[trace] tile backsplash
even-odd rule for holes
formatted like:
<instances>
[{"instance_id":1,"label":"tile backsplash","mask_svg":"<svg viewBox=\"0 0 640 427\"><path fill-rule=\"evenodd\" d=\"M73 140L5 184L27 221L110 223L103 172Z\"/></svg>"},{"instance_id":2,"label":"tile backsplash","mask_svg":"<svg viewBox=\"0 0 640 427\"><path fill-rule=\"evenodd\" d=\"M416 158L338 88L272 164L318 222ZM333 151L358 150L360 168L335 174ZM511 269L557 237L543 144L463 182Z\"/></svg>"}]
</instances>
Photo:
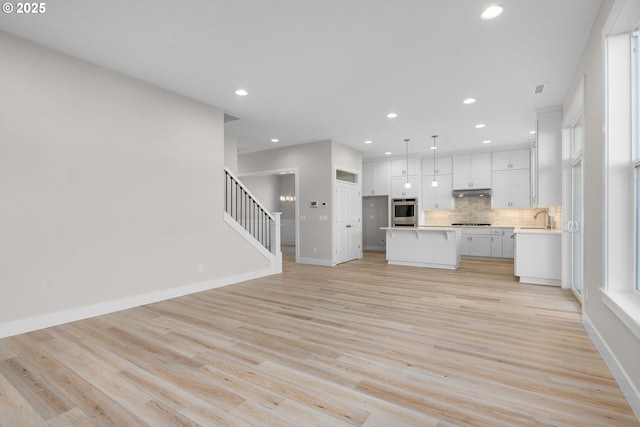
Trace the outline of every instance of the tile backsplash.
<instances>
[{"instance_id":1,"label":"tile backsplash","mask_svg":"<svg viewBox=\"0 0 640 427\"><path fill-rule=\"evenodd\" d=\"M424 211L424 225L432 225L445 226L454 223L489 223L493 225L500 226L528 227L537 226L544 227L546 222L546 215L539 215L537 219L534 219L534 215L541 210L547 211L550 215L553 228L560 228L562 223L562 210L560 206L548 208L522 209L491 209L491 199L488 197L466 197L456 199L456 209L447 211Z\"/></svg>"}]
</instances>

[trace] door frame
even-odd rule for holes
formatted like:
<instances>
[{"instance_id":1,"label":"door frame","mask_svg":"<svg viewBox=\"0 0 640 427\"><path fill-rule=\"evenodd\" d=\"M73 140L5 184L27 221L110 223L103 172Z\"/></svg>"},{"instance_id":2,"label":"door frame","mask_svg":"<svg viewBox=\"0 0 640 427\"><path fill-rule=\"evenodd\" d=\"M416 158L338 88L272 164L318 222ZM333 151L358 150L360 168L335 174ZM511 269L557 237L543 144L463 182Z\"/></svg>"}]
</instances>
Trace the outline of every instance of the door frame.
<instances>
[{"instance_id":1,"label":"door frame","mask_svg":"<svg viewBox=\"0 0 640 427\"><path fill-rule=\"evenodd\" d=\"M299 264L300 254L300 249L299 210L299 202L300 198L299 189L299 166L293 166L291 167L274 169L238 174L239 178L245 177L268 176L279 176L284 172L293 172L294 176L294 193L296 197L294 202L295 218L294 222L295 234L295 262Z\"/></svg>"},{"instance_id":2,"label":"door frame","mask_svg":"<svg viewBox=\"0 0 640 427\"><path fill-rule=\"evenodd\" d=\"M578 301L582 304L583 294L577 294L573 289L572 283L573 271L573 237L570 226L572 218L573 192L573 166L580 161L584 172L584 146L575 154L572 149L573 139L573 128L582 116L586 124L584 101L584 76L580 81L562 121L562 154L563 158L562 167L563 186L562 197L563 227L562 238L562 288L571 290ZM584 179L582 185L582 208L584 208ZM581 264L582 274L584 271L584 250L582 250L582 260ZM584 280L581 287L584 289ZM580 227L584 227L581 222Z\"/></svg>"},{"instance_id":3,"label":"door frame","mask_svg":"<svg viewBox=\"0 0 640 427\"><path fill-rule=\"evenodd\" d=\"M337 241L338 237L336 223L337 213L338 205L337 207L336 187L337 183L353 185L356 186L359 195L357 212L359 212L358 229L359 233L358 242L358 257L359 259L363 258L362 225L362 170L360 170L336 164L333 168L332 175L332 240L332 265L337 265L336 259ZM344 181L339 181L336 177L338 169L339 170L351 173L357 176L357 183L351 183Z\"/></svg>"}]
</instances>

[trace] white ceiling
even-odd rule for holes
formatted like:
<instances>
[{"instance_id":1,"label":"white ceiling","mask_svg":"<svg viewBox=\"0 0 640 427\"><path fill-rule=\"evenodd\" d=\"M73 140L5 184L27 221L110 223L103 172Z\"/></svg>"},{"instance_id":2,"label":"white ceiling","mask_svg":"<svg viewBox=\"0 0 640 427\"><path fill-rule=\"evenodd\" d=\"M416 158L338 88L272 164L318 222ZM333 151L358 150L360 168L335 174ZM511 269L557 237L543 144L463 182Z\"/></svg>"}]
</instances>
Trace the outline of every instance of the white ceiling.
<instances>
[{"instance_id":1,"label":"white ceiling","mask_svg":"<svg viewBox=\"0 0 640 427\"><path fill-rule=\"evenodd\" d=\"M432 134L438 134L439 152L486 148L481 141L491 139L490 147L527 143L534 138L528 132L536 127L534 109L560 105L565 96L600 4L601 0L498 0L506 12L494 21L483 21L478 17L491 0L133 0L58 0L46 3L47 9L43 15L0 14L0 29L38 43L219 107L240 120L227 123L225 131L238 137L240 153L329 139L337 140L362 151L365 157L381 157L385 151L403 155L405 138L411 138L410 152L428 153ZM544 94L533 95L535 85L547 84ZM242 98L233 93L237 88L245 88L250 94ZM463 105L461 101L469 96L478 99L474 105ZM397 119L385 118L388 111L398 113ZM486 123L485 129L475 129L476 123Z\"/></svg>"}]
</instances>

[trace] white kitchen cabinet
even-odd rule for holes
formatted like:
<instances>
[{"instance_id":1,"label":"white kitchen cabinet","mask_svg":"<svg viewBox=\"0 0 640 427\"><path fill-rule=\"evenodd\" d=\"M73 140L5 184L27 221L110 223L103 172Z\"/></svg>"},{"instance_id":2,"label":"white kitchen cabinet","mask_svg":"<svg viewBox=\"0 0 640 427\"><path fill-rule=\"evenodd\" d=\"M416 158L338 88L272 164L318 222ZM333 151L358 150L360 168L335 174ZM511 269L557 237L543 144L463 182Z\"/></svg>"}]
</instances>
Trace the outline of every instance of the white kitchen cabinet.
<instances>
[{"instance_id":1,"label":"white kitchen cabinet","mask_svg":"<svg viewBox=\"0 0 640 427\"><path fill-rule=\"evenodd\" d=\"M408 161L408 172L407 169L407 159L396 159L391 161L391 176L393 177L404 176L408 175L419 176L422 174L420 169L421 163L420 159L414 158L410 158Z\"/></svg>"},{"instance_id":2,"label":"white kitchen cabinet","mask_svg":"<svg viewBox=\"0 0 640 427\"><path fill-rule=\"evenodd\" d=\"M488 227L463 227L461 233L461 255L466 256L476 256L491 257L491 229Z\"/></svg>"},{"instance_id":3,"label":"white kitchen cabinet","mask_svg":"<svg viewBox=\"0 0 640 427\"><path fill-rule=\"evenodd\" d=\"M515 249L514 274L519 277L520 283L527 283L558 286L561 284L562 268L562 233L557 231L535 230L516 230L515 235Z\"/></svg>"},{"instance_id":4,"label":"white kitchen cabinet","mask_svg":"<svg viewBox=\"0 0 640 427\"><path fill-rule=\"evenodd\" d=\"M436 157L435 168L435 175L452 175L452 157L448 156L444 157ZM434 171L434 165L433 158L427 158L422 160L422 170L423 176L429 175L433 175Z\"/></svg>"},{"instance_id":5,"label":"white kitchen cabinet","mask_svg":"<svg viewBox=\"0 0 640 427\"><path fill-rule=\"evenodd\" d=\"M514 228L509 228L507 229L503 229L503 258L509 258L514 259Z\"/></svg>"},{"instance_id":6,"label":"white kitchen cabinet","mask_svg":"<svg viewBox=\"0 0 640 427\"><path fill-rule=\"evenodd\" d=\"M530 169L520 169L516 170L510 170L494 171L492 174L492 186L491 209L526 209L531 207L531 194L530 173Z\"/></svg>"},{"instance_id":7,"label":"white kitchen cabinet","mask_svg":"<svg viewBox=\"0 0 640 427\"><path fill-rule=\"evenodd\" d=\"M500 228L491 228L491 257L503 257L503 237L504 231Z\"/></svg>"},{"instance_id":8,"label":"white kitchen cabinet","mask_svg":"<svg viewBox=\"0 0 640 427\"><path fill-rule=\"evenodd\" d=\"M509 258L513 258L513 228L497 228L491 227L491 257Z\"/></svg>"},{"instance_id":9,"label":"white kitchen cabinet","mask_svg":"<svg viewBox=\"0 0 640 427\"><path fill-rule=\"evenodd\" d=\"M363 164L363 196L369 196L390 195L390 161L381 161L379 162L371 162Z\"/></svg>"},{"instance_id":10,"label":"white kitchen cabinet","mask_svg":"<svg viewBox=\"0 0 640 427\"><path fill-rule=\"evenodd\" d=\"M411 175L408 178L409 183L412 185L409 189L405 188L405 183L407 182L407 176L393 177L391 179L391 190L392 198L417 198L419 193L419 188L420 181L417 176Z\"/></svg>"},{"instance_id":11,"label":"white kitchen cabinet","mask_svg":"<svg viewBox=\"0 0 640 427\"><path fill-rule=\"evenodd\" d=\"M562 148L561 107L554 107L536 111L537 117L537 140L533 162L534 190L534 206L558 206L562 204Z\"/></svg>"},{"instance_id":12,"label":"white kitchen cabinet","mask_svg":"<svg viewBox=\"0 0 640 427\"><path fill-rule=\"evenodd\" d=\"M500 152L496 152L492 153L492 158L491 163L492 167L492 171L498 171L518 169L525 169L529 170L531 166L530 155L530 149L524 149L522 150Z\"/></svg>"},{"instance_id":13,"label":"white kitchen cabinet","mask_svg":"<svg viewBox=\"0 0 640 427\"><path fill-rule=\"evenodd\" d=\"M491 188L491 157L490 153L476 153L478 154L460 155L453 156L453 189L457 190L474 188L476 189L487 188Z\"/></svg>"},{"instance_id":14,"label":"white kitchen cabinet","mask_svg":"<svg viewBox=\"0 0 640 427\"><path fill-rule=\"evenodd\" d=\"M455 202L452 196L452 175L449 174L445 175L437 175L438 187L432 187L433 175L427 175L423 176L422 187L422 196L421 200L423 210L451 210L455 209Z\"/></svg>"},{"instance_id":15,"label":"white kitchen cabinet","mask_svg":"<svg viewBox=\"0 0 640 427\"><path fill-rule=\"evenodd\" d=\"M493 233L492 232L491 239L491 257L497 257L501 258L503 255L503 242L502 235L497 235Z\"/></svg>"}]
</instances>

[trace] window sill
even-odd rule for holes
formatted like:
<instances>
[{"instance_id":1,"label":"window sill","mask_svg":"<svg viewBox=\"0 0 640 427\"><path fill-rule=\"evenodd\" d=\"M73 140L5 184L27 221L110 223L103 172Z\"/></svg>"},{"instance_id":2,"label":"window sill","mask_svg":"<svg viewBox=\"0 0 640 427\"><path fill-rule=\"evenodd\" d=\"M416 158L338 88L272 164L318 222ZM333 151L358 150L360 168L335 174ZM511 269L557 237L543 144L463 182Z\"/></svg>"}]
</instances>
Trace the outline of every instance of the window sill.
<instances>
[{"instance_id":1,"label":"window sill","mask_svg":"<svg viewBox=\"0 0 640 427\"><path fill-rule=\"evenodd\" d=\"M640 339L640 295L633 291L609 291L601 288L602 296L602 300L607 307L612 310L621 321L633 332L636 337Z\"/></svg>"}]
</instances>

